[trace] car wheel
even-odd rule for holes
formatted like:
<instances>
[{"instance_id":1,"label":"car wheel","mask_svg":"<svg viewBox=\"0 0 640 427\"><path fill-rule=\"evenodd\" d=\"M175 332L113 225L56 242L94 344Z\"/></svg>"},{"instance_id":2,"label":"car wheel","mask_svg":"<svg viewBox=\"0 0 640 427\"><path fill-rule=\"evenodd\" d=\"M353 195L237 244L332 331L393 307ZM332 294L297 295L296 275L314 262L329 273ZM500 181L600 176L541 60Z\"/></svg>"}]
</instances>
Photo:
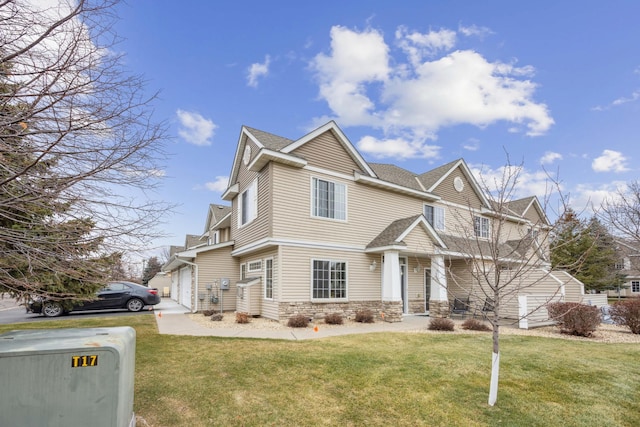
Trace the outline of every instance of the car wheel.
<instances>
[{"instance_id":1,"label":"car wheel","mask_svg":"<svg viewBox=\"0 0 640 427\"><path fill-rule=\"evenodd\" d=\"M57 317L63 314L64 310L62 306L59 302L52 301L48 301L43 304L42 309L42 314L47 317Z\"/></svg>"},{"instance_id":2,"label":"car wheel","mask_svg":"<svg viewBox=\"0 0 640 427\"><path fill-rule=\"evenodd\" d=\"M130 299L127 303L127 309L132 312L138 312L142 310L144 306L144 302L137 298L132 298L134 299Z\"/></svg>"}]
</instances>

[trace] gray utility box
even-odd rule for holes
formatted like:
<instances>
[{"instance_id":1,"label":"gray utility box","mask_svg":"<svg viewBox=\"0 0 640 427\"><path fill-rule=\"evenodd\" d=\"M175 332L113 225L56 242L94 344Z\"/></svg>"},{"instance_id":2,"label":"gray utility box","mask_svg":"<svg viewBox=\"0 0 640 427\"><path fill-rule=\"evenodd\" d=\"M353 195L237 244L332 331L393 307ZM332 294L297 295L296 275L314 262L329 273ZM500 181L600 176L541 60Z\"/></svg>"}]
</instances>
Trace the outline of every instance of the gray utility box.
<instances>
[{"instance_id":1,"label":"gray utility box","mask_svg":"<svg viewBox=\"0 0 640 427\"><path fill-rule=\"evenodd\" d=\"M0 335L0 426L7 427L37 426L92 427L135 427L135 417L133 411L135 356L135 329L128 327L109 328L84 328L13 331Z\"/></svg>"}]
</instances>

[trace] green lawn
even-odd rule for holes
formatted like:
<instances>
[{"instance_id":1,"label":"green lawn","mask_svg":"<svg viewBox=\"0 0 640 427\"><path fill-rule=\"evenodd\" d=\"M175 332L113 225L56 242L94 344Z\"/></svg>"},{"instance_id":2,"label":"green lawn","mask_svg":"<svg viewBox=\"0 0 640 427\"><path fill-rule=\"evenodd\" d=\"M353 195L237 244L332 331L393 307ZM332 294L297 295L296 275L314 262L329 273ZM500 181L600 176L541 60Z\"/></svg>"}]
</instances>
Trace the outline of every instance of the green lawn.
<instances>
[{"instance_id":1,"label":"green lawn","mask_svg":"<svg viewBox=\"0 0 640 427\"><path fill-rule=\"evenodd\" d=\"M487 406L491 353L491 335L377 333L298 342L206 337L167 336L157 334L154 316L127 316L99 319L70 319L14 325L0 325L0 333L13 329L53 327L133 326L137 332L137 360L134 410L139 417L138 426L386 426L640 426L640 347L636 344L607 344L534 337L506 336L502 338L500 389L496 407Z\"/></svg>"}]
</instances>

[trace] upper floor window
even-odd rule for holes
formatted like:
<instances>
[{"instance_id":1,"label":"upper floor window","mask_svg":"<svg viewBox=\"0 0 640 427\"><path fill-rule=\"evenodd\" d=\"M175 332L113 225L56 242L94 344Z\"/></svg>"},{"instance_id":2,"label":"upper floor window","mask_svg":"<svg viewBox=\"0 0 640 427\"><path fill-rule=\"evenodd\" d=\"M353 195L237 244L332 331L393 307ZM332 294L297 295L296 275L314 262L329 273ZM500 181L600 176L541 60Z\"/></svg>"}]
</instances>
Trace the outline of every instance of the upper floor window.
<instances>
[{"instance_id":1,"label":"upper floor window","mask_svg":"<svg viewBox=\"0 0 640 427\"><path fill-rule=\"evenodd\" d=\"M445 230L445 212L444 208L435 206L428 205L424 205L424 214L428 223L433 226L437 230Z\"/></svg>"},{"instance_id":2,"label":"upper floor window","mask_svg":"<svg viewBox=\"0 0 640 427\"><path fill-rule=\"evenodd\" d=\"M625 260L619 260L614 263L614 269L619 270L625 269Z\"/></svg>"},{"instance_id":3,"label":"upper floor window","mask_svg":"<svg viewBox=\"0 0 640 427\"><path fill-rule=\"evenodd\" d=\"M485 238L489 238L489 219L484 217L476 216L474 218L474 231L476 237Z\"/></svg>"},{"instance_id":4,"label":"upper floor window","mask_svg":"<svg viewBox=\"0 0 640 427\"><path fill-rule=\"evenodd\" d=\"M344 184L313 178L312 189L312 216L318 217L342 220L346 220L346 187Z\"/></svg>"},{"instance_id":5,"label":"upper floor window","mask_svg":"<svg viewBox=\"0 0 640 427\"><path fill-rule=\"evenodd\" d=\"M238 221L240 227L253 221L257 216L257 178L240 194L238 206Z\"/></svg>"}]
</instances>

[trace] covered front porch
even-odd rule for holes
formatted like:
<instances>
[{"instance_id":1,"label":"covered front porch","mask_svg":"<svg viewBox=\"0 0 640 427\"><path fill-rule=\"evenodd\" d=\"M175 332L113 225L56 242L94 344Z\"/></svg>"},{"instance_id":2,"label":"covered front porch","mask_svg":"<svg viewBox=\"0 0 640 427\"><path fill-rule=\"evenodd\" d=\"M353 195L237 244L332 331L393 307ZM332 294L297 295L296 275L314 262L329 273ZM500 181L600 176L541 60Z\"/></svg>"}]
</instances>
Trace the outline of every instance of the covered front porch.
<instances>
[{"instance_id":1,"label":"covered front porch","mask_svg":"<svg viewBox=\"0 0 640 427\"><path fill-rule=\"evenodd\" d=\"M446 252L446 245L423 215L416 216L394 221L367 246L366 252L379 257L381 268L381 293L383 303L400 303L402 314L418 314L427 313L433 317L449 317L451 302L458 297L468 296L472 285L472 279L465 261L461 256Z\"/></svg>"}]
</instances>

